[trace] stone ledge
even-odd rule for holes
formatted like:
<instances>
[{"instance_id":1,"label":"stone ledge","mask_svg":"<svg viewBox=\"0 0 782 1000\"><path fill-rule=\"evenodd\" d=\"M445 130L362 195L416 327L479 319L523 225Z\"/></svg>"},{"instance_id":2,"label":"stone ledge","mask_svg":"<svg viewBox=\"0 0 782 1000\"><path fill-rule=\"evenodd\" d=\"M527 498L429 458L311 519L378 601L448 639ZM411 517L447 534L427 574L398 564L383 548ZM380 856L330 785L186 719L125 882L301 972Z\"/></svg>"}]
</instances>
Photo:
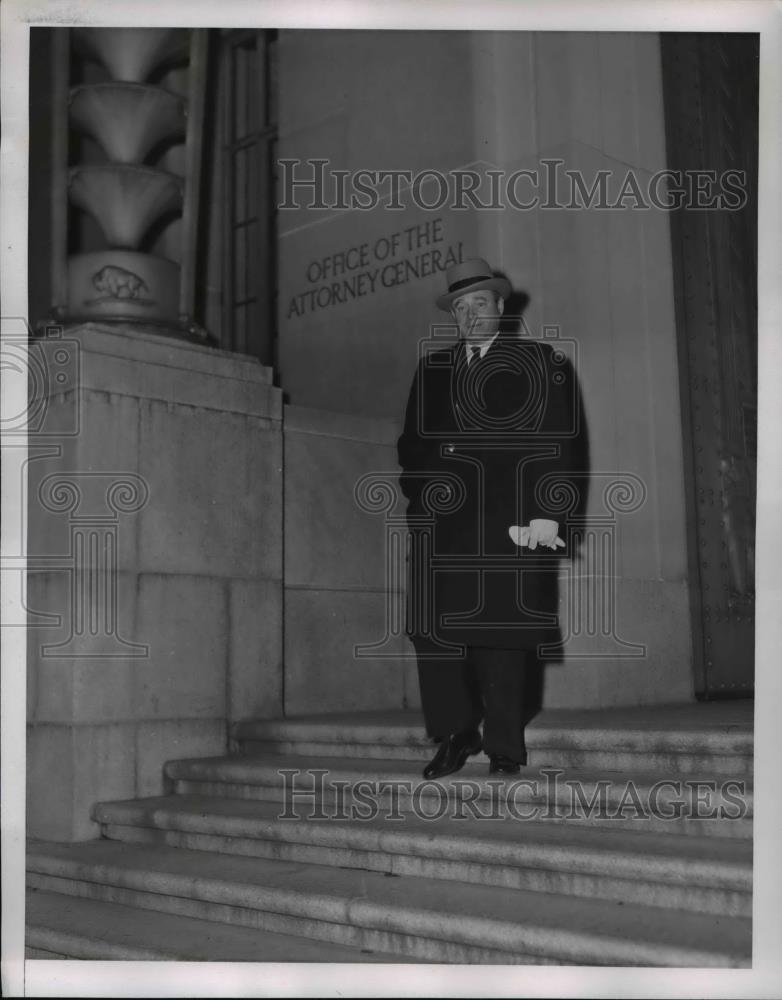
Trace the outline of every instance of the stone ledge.
<instances>
[{"instance_id":1,"label":"stone ledge","mask_svg":"<svg viewBox=\"0 0 782 1000\"><path fill-rule=\"evenodd\" d=\"M27 949L46 953L49 958L67 957L77 959L131 960L286 962L400 962L399 956L376 953L250 928L232 926L171 914L151 912L100 900L84 899L63 894L32 890L27 892Z\"/></svg>"},{"instance_id":2,"label":"stone ledge","mask_svg":"<svg viewBox=\"0 0 782 1000\"><path fill-rule=\"evenodd\" d=\"M169 761L164 768L167 779L173 780L176 793L283 802L293 792L310 798L316 791L327 812L336 809L337 797L369 780L378 791L372 795L379 808L390 801L392 785L400 807L410 813L419 797L435 809L462 801L467 792L483 813L488 809L519 809L525 818L614 830L732 838L752 838L754 791L751 781L719 783L712 772L678 776L674 782L669 769L654 774L640 767L625 771L590 770L575 768L525 767L520 775L501 779L489 775L487 758L475 757L458 772L433 782L422 780L420 764L413 761L339 756L340 750L335 746L333 756L275 753L265 750L251 755ZM711 784L699 805L695 805L705 780ZM323 781L315 789L315 773L324 773ZM632 799L638 806L628 806L628 788L632 785Z\"/></svg>"},{"instance_id":3,"label":"stone ledge","mask_svg":"<svg viewBox=\"0 0 782 1000\"><path fill-rule=\"evenodd\" d=\"M395 448L401 428L395 421L364 417L333 411L286 404L283 409L284 431L333 437Z\"/></svg>"},{"instance_id":4,"label":"stone ledge","mask_svg":"<svg viewBox=\"0 0 782 1000\"><path fill-rule=\"evenodd\" d=\"M36 339L51 371L57 369L53 353L70 339L79 342L78 361L70 365L59 363L67 380L42 389L45 395L60 396L72 389L100 391L150 400L158 400L171 405L181 404L221 411L229 411L279 421L282 416L282 391L271 385L271 371L252 358L154 334L131 331L123 334L120 329L97 324L86 324L64 329L63 338Z\"/></svg>"},{"instance_id":5,"label":"stone ledge","mask_svg":"<svg viewBox=\"0 0 782 1000\"><path fill-rule=\"evenodd\" d=\"M526 740L531 764L583 769L593 772L627 770L635 773L656 772L682 778L688 775L732 776L751 777L753 766L753 704L747 703L681 704L600 710L543 709L526 727ZM245 721L233 727L233 739L246 744L247 748L311 756L318 755L424 761L432 757L432 745L425 735L422 714L408 711L367 711Z\"/></svg>"},{"instance_id":6,"label":"stone ledge","mask_svg":"<svg viewBox=\"0 0 782 1000\"><path fill-rule=\"evenodd\" d=\"M427 818L410 813L392 821L383 816L358 822L349 818L294 823L280 816L280 803L185 795L173 795L100 803L93 806L93 818L100 824L249 840L306 845L321 848L357 849L384 855L387 870L393 869L387 856L406 855L505 868L528 868L535 873L556 871L684 886L752 892L752 843L742 839L673 837L663 834L551 824L543 820L528 820L467 817L456 824L450 816ZM231 853L231 847L224 842L219 853Z\"/></svg>"},{"instance_id":7,"label":"stone ledge","mask_svg":"<svg viewBox=\"0 0 782 1000\"><path fill-rule=\"evenodd\" d=\"M135 324L112 324L88 322L62 328L62 340L78 339L82 349L93 353L149 363L160 363L168 366L185 368L192 371L224 373L240 371L249 379L271 384L272 371L252 356L195 343L181 337L162 334L152 327L142 327ZM56 347L61 338L40 336L31 342Z\"/></svg>"}]
</instances>

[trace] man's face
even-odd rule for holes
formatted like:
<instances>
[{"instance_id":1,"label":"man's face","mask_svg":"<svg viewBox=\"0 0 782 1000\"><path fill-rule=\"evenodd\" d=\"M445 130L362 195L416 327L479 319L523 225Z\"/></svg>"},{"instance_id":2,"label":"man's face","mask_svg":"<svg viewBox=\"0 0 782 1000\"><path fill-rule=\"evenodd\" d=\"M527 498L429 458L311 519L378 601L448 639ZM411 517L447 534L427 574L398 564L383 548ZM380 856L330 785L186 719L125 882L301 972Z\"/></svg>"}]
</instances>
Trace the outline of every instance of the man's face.
<instances>
[{"instance_id":1,"label":"man's face","mask_svg":"<svg viewBox=\"0 0 782 1000\"><path fill-rule=\"evenodd\" d=\"M458 324L461 338L468 341L480 342L489 339L497 332L504 307L504 300L489 289L467 292L455 300L452 306L452 312Z\"/></svg>"}]
</instances>

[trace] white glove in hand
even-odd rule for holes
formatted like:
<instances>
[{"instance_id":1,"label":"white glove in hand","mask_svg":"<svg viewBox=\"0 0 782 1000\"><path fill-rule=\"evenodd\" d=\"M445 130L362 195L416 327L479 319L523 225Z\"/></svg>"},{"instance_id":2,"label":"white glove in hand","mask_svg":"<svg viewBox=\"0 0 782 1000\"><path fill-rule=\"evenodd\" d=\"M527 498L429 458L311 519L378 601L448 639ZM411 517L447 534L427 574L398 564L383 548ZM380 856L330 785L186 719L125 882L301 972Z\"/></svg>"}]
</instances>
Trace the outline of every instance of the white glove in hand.
<instances>
[{"instance_id":1,"label":"white glove in hand","mask_svg":"<svg viewBox=\"0 0 782 1000\"><path fill-rule=\"evenodd\" d=\"M509 534L515 544L521 547L527 546L533 551L538 544L548 547L554 550L558 547L564 547L565 543L558 535L558 522L547 519L532 519L529 527L513 526L509 528Z\"/></svg>"}]
</instances>

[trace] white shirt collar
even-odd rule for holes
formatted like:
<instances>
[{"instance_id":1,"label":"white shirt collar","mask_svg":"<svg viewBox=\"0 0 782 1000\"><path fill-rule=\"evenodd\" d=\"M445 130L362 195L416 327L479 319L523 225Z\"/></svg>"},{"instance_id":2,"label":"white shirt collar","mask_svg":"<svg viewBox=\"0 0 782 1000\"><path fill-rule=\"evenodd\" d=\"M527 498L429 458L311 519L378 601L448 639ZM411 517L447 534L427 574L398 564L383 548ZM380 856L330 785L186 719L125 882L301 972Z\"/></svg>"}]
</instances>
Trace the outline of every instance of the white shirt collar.
<instances>
[{"instance_id":1,"label":"white shirt collar","mask_svg":"<svg viewBox=\"0 0 782 1000\"><path fill-rule=\"evenodd\" d=\"M499 333L499 330L489 340L485 341L478 346L478 350L480 351L480 358L483 359L491 346L496 339ZM469 362L477 345L467 343L465 345L467 361Z\"/></svg>"}]
</instances>

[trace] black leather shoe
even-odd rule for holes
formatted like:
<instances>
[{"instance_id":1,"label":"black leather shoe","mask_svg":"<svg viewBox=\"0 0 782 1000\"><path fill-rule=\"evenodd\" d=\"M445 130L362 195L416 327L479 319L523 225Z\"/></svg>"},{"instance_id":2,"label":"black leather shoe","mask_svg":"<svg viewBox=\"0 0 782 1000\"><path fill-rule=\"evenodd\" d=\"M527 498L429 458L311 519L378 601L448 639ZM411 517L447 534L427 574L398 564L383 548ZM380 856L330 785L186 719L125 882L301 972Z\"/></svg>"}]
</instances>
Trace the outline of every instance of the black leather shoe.
<instances>
[{"instance_id":1,"label":"black leather shoe","mask_svg":"<svg viewBox=\"0 0 782 1000\"><path fill-rule=\"evenodd\" d=\"M435 756L423 771L423 776L428 779L438 778L459 771L464 765L469 756L479 753L482 747L481 734L476 730L449 735L442 741Z\"/></svg>"},{"instance_id":2,"label":"black leather shoe","mask_svg":"<svg viewBox=\"0 0 782 1000\"><path fill-rule=\"evenodd\" d=\"M513 775L520 773L520 764L508 757L500 754L490 754L490 765L489 774Z\"/></svg>"}]
</instances>

